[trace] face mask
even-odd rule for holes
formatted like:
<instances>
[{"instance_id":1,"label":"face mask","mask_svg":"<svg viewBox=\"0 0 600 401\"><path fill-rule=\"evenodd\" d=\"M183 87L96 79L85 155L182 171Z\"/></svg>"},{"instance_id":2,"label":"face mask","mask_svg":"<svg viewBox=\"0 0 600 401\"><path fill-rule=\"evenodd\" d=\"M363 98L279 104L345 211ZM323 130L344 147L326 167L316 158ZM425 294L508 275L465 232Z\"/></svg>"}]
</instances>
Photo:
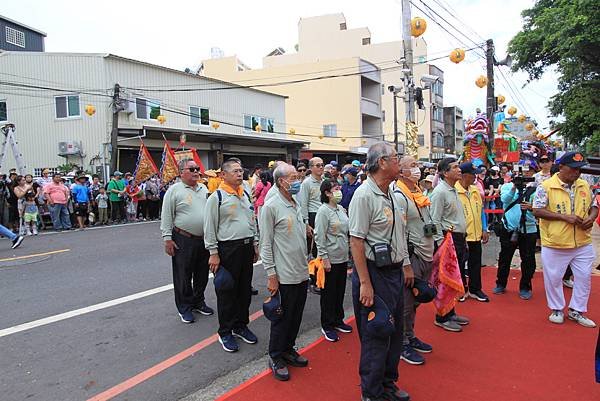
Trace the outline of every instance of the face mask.
<instances>
[{"instance_id":1,"label":"face mask","mask_svg":"<svg viewBox=\"0 0 600 401\"><path fill-rule=\"evenodd\" d=\"M332 192L332 199L333 199L335 203L337 203L341 202L343 195L341 191L339 190Z\"/></svg>"},{"instance_id":2,"label":"face mask","mask_svg":"<svg viewBox=\"0 0 600 401\"><path fill-rule=\"evenodd\" d=\"M299 193L301 186L301 182L298 180L296 180L289 184L288 192L292 195Z\"/></svg>"},{"instance_id":3,"label":"face mask","mask_svg":"<svg viewBox=\"0 0 600 401\"><path fill-rule=\"evenodd\" d=\"M414 182L418 182L418 181L421 177L421 172L419 168L418 167L414 167L409 169L410 171L410 175L406 177L408 178L408 179Z\"/></svg>"}]
</instances>

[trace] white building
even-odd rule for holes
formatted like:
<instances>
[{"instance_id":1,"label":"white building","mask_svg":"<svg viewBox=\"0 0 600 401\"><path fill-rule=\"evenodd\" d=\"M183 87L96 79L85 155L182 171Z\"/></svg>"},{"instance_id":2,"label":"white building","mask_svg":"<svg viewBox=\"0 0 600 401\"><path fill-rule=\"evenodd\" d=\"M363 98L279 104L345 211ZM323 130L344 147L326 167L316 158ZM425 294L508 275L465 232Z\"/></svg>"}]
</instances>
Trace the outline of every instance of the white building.
<instances>
[{"instance_id":1,"label":"white building","mask_svg":"<svg viewBox=\"0 0 600 401\"><path fill-rule=\"evenodd\" d=\"M238 156L247 166L273 159L294 160L305 141L287 137L285 127L285 96L242 87L229 83L109 54L2 52L0 56L0 126L6 123L15 123L19 148L27 163L29 172L37 174L44 168L54 168L67 162L74 163L89 171L100 172L110 165L111 149L110 145L113 120L112 95L116 84L121 86L119 106L125 110L118 112L118 169L131 172L135 166L141 137L149 149L159 169L165 137L175 149L178 145L181 134L186 134L187 146L196 148L206 167L213 168L229 156ZM6 171L15 164L10 151L2 170ZM85 112L88 105L95 107L95 114L90 116ZM257 124L263 128L259 133L255 128Z\"/></svg>"}]
</instances>

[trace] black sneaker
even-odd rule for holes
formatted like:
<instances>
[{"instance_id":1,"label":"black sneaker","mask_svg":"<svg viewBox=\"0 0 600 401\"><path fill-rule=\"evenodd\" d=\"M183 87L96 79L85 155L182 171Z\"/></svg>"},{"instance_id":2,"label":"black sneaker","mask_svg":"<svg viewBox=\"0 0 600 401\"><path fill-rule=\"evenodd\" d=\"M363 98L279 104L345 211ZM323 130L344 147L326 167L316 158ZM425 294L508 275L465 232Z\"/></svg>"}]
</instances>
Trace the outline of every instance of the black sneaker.
<instances>
[{"instance_id":1,"label":"black sneaker","mask_svg":"<svg viewBox=\"0 0 600 401\"><path fill-rule=\"evenodd\" d=\"M410 397L408 393L404 390L400 389L393 383L384 383L384 390L386 398L383 399L390 399L396 401L410 401Z\"/></svg>"},{"instance_id":2,"label":"black sneaker","mask_svg":"<svg viewBox=\"0 0 600 401\"><path fill-rule=\"evenodd\" d=\"M236 337L241 339L245 342L249 344L256 344L258 340L257 336L251 331L246 327L239 329L233 329L232 334Z\"/></svg>"},{"instance_id":3,"label":"black sneaker","mask_svg":"<svg viewBox=\"0 0 600 401\"><path fill-rule=\"evenodd\" d=\"M336 330L343 333L352 333L353 329L352 326L349 325L342 322L342 323L336 325L334 328Z\"/></svg>"},{"instance_id":4,"label":"black sneaker","mask_svg":"<svg viewBox=\"0 0 600 401\"><path fill-rule=\"evenodd\" d=\"M189 324L194 322L194 317L191 311L186 311L188 312L180 313L179 314L180 318L183 323Z\"/></svg>"},{"instance_id":5,"label":"black sneaker","mask_svg":"<svg viewBox=\"0 0 600 401\"><path fill-rule=\"evenodd\" d=\"M316 295L321 295L321 289L319 288L315 285L311 284L309 287L309 292L310 292Z\"/></svg>"},{"instance_id":6,"label":"black sneaker","mask_svg":"<svg viewBox=\"0 0 600 401\"><path fill-rule=\"evenodd\" d=\"M403 350L401 354L400 359L412 365L421 365L425 363L425 360L423 356L415 350L408 344L403 346Z\"/></svg>"},{"instance_id":7,"label":"black sneaker","mask_svg":"<svg viewBox=\"0 0 600 401\"><path fill-rule=\"evenodd\" d=\"M471 292L470 290L469 295L469 297L476 299L477 301L484 302L489 302L489 298L483 291L479 290L477 291Z\"/></svg>"},{"instance_id":8,"label":"black sneaker","mask_svg":"<svg viewBox=\"0 0 600 401\"><path fill-rule=\"evenodd\" d=\"M290 377L286 364L282 359L275 359L277 360L269 359L269 367L271 368L273 375L277 380L284 381L288 381Z\"/></svg>"},{"instance_id":9,"label":"black sneaker","mask_svg":"<svg viewBox=\"0 0 600 401\"><path fill-rule=\"evenodd\" d=\"M208 306L204 303L201 304L192 308L192 311L199 313L205 316L210 316L214 314L214 310L210 307Z\"/></svg>"},{"instance_id":10,"label":"black sneaker","mask_svg":"<svg viewBox=\"0 0 600 401\"><path fill-rule=\"evenodd\" d=\"M296 367L306 367L308 364L308 360L302 356L294 349L291 349L293 350L283 353L282 356L283 360L289 365Z\"/></svg>"},{"instance_id":11,"label":"black sneaker","mask_svg":"<svg viewBox=\"0 0 600 401\"><path fill-rule=\"evenodd\" d=\"M24 237L20 235L19 235L12 241L12 245L11 249L15 249L19 247L23 241L24 239Z\"/></svg>"},{"instance_id":12,"label":"black sneaker","mask_svg":"<svg viewBox=\"0 0 600 401\"><path fill-rule=\"evenodd\" d=\"M424 353L428 353L432 352L432 346L426 343L425 343L416 337L412 337L414 338L409 339L409 345L414 349L419 352Z\"/></svg>"},{"instance_id":13,"label":"black sneaker","mask_svg":"<svg viewBox=\"0 0 600 401\"><path fill-rule=\"evenodd\" d=\"M237 352L239 350L239 346L233 335L229 334L224 336L223 337L219 336L219 342L221 343L222 347L225 351L233 353L233 352Z\"/></svg>"}]
</instances>

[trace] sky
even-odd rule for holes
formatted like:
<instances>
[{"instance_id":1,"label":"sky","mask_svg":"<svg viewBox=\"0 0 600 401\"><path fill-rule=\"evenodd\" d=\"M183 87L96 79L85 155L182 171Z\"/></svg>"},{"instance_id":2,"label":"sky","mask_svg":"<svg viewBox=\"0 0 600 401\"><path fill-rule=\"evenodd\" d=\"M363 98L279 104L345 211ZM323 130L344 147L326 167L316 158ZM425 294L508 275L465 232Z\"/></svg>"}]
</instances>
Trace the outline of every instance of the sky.
<instances>
[{"instance_id":1,"label":"sky","mask_svg":"<svg viewBox=\"0 0 600 401\"><path fill-rule=\"evenodd\" d=\"M344 13L348 28L369 27L371 34L371 43L401 40L401 0L307 0L299 1L265 0L245 1L237 0L199 1L171 0L167 2L152 0L139 1L105 0L101 2L86 2L67 0L22 0L3 3L0 14L47 33L46 52L73 52L110 53L182 70L200 64L201 60L209 58L211 47L220 47L226 56L236 55L252 68L261 68L263 57L277 47L282 47L288 52L293 52L297 39L297 25L300 18L340 12ZM522 27L521 11L533 5L535 0L422 0L476 43L489 38L494 40L497 59L504 59L508 42ZM496 93L506 96L506 105L518 107L517 115L523 113L535 119L544 133L549 124L547 102L556 91L556 74L547 72L542 78L523 87L527 80L526 73L512 73L503 66L504 75L514 88L512 92L503 77L496 72ZM457 65L445 58L433 63L444 71L444 102L446 106L456 105L463 109L465 117L474 115L477 106L484 110L486 91L475 86L475 78L486 73L484 60L469 51L465 61ZM424 37L428 44L429 58L442 56L449 53L451 49L472 47L472 42L451 30L464 44L449 35L437 26L435 20L445 25L441 18L433 14L431 18L413 7L412 16L421 16L427 20L428 27ZM417 7L427 10L420 0L413 0ZM456 16L460 22L448 15L442 6Z\"/></svg>"}]
</instances>

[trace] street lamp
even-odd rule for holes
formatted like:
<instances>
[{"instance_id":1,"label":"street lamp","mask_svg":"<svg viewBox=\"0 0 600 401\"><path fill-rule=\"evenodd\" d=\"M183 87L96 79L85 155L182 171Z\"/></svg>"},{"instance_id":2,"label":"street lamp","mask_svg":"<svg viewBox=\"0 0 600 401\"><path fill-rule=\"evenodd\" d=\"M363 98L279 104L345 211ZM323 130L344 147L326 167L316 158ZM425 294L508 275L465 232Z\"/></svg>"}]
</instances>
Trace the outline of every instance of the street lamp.
<instances>
[{"instance_id":1,"label":"street lamp","mask_svg":"<svg viewBox=\"0 0 600 401\"><path fill-rule=\"evenodd\" d=\"M398 141L398 137L397 114L397 95L402 89L401 87L390 85L389 87L388 85L388 90L392 93L393 99L393 107L394 129L394 143L396 151L397 153L399 146Z\"/></svg>"}]
</instances>

